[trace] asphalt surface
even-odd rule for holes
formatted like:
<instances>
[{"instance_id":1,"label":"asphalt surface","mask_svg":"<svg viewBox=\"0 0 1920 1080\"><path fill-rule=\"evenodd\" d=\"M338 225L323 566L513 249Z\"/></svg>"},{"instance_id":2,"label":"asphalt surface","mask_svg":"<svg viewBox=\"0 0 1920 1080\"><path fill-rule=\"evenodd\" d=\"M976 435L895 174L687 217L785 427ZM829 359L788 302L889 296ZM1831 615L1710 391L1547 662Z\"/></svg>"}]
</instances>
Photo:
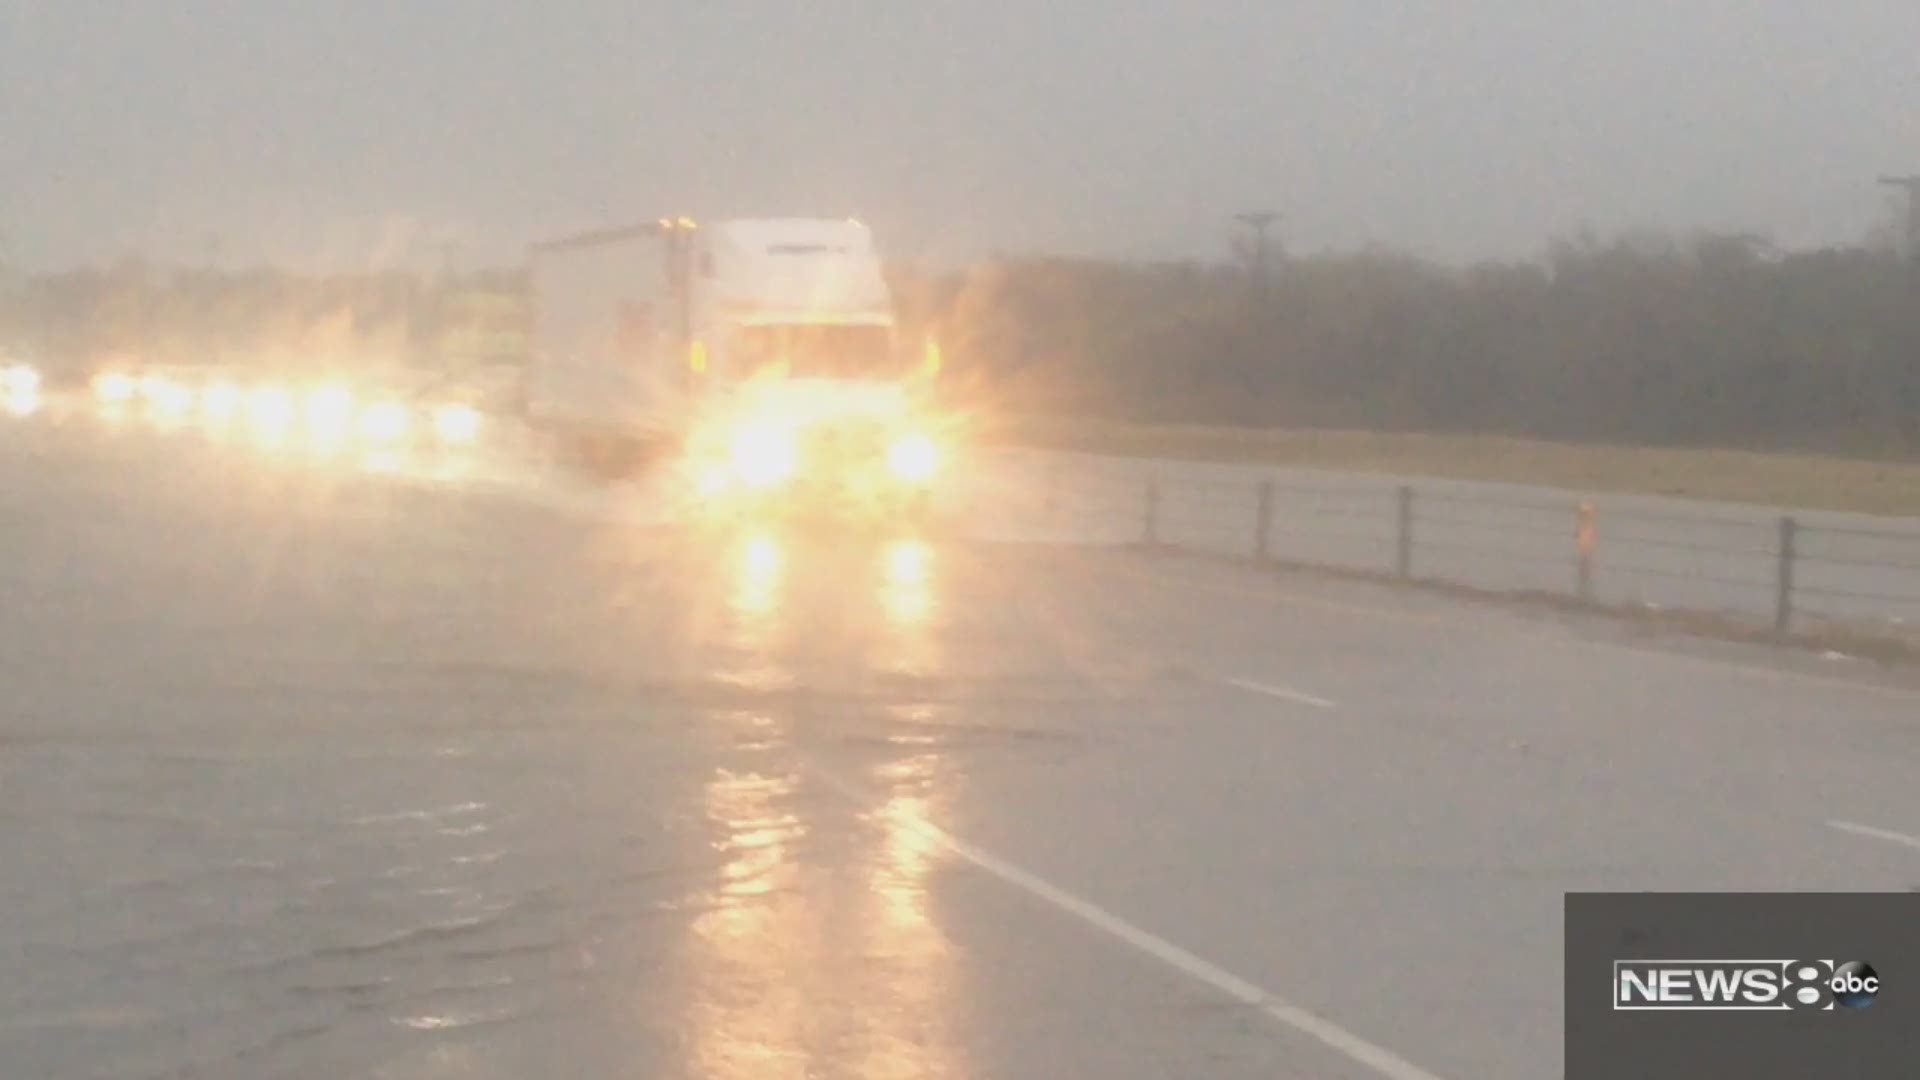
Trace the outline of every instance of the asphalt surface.
<instances>
[{"instance_id":1,"label":"asphalt surface","mask_svg":"<svg viewBox=\"0 0 1920 1080\"><path fill-rule=\"evenodd\" d=\"M1071 521L1021 472L981 469L936 522L918 532L697 522L660 489L598 486L502 459L360 462L47 413L0 426L0 686L0 1076L119 1077L1541 1077L1560 1070L1561 896L1568 889L1909 889L1920 885L1920 683L1909 674L1737 646L1650 639L1611 623L1132 553Z\"/></svg>"},{"instance_id":2,"label":"asphalt surface","mask_svg":"<svg viewBox=\"0 0 1920 1080\"><path fill-rule=\"evenodd\" d=\"M1260 484L1275 486L1266 549L1271 558L1356 571L1388 574L1397 570L1401 485L1409 486L1413 576L1491 590L1574 595L1579 588L1578 506L1589 503L1595 512L1589 572L1592 598L1604 603L1702 611L1770 622L1775 615L1779 584L1781 517L1791 515L1797 524L1791 605L1802 630L1837 625L1887 636L1920 635L1920 519L1878 516L1518 485L1245 464L1129 459L1062 452L1026 451L1001 455L1022 488L1053 491L1054 512L1091 535L1136 542L1147 532L1148 483L1157 484L1156 540L1193 551L1246 557L1257 551Z\"/></svg>"}]
</instances>

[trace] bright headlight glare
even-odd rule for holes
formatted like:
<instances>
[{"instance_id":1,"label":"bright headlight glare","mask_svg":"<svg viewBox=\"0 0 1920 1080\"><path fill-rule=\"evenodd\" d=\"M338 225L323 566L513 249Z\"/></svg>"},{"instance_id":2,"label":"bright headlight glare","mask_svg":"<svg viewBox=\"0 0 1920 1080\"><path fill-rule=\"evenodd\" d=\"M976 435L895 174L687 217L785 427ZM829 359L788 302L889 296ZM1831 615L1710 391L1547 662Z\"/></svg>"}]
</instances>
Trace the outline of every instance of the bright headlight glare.
<instances>
[{"instance_id":1,"label":"bright headlight glare","mask_svg":"<svg viewBox=\"0 0 1920 1080\"><path fill-rule=\"evenodd\" d=\"M9 389L0 394L0 409L15 417L26 417L38 412L43 405L38 389Z\"/></svg>"},{"instance_id":2,"label":"bright headlight glare","mask_svg":"<svg viewBox=\"0 0 1920 1080\"><path fill-rule=\"evenodd\" d=\"M288 394L284 391L272 388L259 388L250 393L247 402L247 413L252 424L266 434L278 435L284 432L292 419L293 405Z\"/></svg>"},{"instance_id":3,"label":"bright headlight glare","mask_svg":"<svg viewBox=\"0 0 1920 1080\"><path fill-rule=\"evenodd\" d=\"M732 478L725 468L717 465L710 465L698 470L695 478L696 488L701 495L714 495L725 489Z\"/></svg>"},{"instance_id":4,"label":"bright headlight glare","mask_svg":"<svg viewBox=\"0 0 1920 1080\"><path fill-rule=\"evenodd\" d=\"M39 371L26 363L12 364L0 372L0 388L10 395L24 397L36 394L40 388L42 380Z\"/></svg>"},{"instance_id":5,"label":"bright headlight glare","mask_svg":"<svg viewBox=\"0 0 1920 1080\"><path fill-rule=\"evenodd\" d=\"M91 383L94 394L103 401L111 403L123 403L129 401L136 392L137 384L131 376L120 372L101 372L92 378Z\"/></svg>"},{"instance_id":6,"label":"bright headlight glare","mask_svg":"<svg viewBox=\"0 0 1920 1080\"><path fill-rule=\"evenodd\" d=\"M240 389L231 383L225 382L216 382L206 388L202 394L200 403L203 411L210 419L223 420L232 416L239 408L242 396Z\"/></svg>"},{"instance_id":7,"label":"bright headlight glare","mask_svg":"<svg viewBox=\"0 0 1920 1080\"><path fill-rule=\"evenodd\" d=\"M335 440L344 435L353 421L353 398L347 390L337 387L325 387L310 392L305 400L304 420L310 434L318 439Z\"/></svg>"},{"instance_id":8,"label":"bright headlight glare","mask_svg":"<svg viewBox=\"0 0 1920 1080\"><path fill-rule=\"evenodd\" d=\"M929 478L937 471L939 464L939 452L933 441L924 434L914 433L898 438L888 449L888 464L895 475L906 481L923 481Z\"/></svg>"},{"instance_id":9,"label":"bright headlight glare","mask_svg":"<svg viewBox=\"0 0 1920 1080\"><path fill-rule=\"evenodd\" d=\"M736 435L731 450L733 470L742 480L753 486L769 486L785 478L793 472L796 464L792 443L786 433L776 428L755 426L744 429Z\"/></svg>"},{"instance_id":10,"label":"bright headlight glare","mask_svg":"<svg viewBox=\"0 0 1920 1080\"><path fill-rule=\"evenodd\" d=\"M445 404L435 409L433 415L434 430L440 439L450 443L465 443L473 441L478 435L482 420L479 411L471 406L460 404Z\"/></svg>"},{"instance_id":11,"label":"bright headlight glare","mask_svg":"<svg viewBox=\"0 0 1920 1080\"><path fill-rule=\"evenodd\" d=\"M383 401L369 405L361 414L359 427L362 436L376 442L392 442L406 435L410 420L407 409L397 402Z\"/></svg>"},{"instance_id":12,"label":"bright headlight glare","mask_svg":"<svg viewBox=\"0 0 1920 1080\"><path fill-rule=\"evenodd\" d=\"M148 404L154 412L170 418L175 418L193 408L195 403L195 393L192 387L168 380L160 383L149 391Z\"/></svg>"}]
</instances>

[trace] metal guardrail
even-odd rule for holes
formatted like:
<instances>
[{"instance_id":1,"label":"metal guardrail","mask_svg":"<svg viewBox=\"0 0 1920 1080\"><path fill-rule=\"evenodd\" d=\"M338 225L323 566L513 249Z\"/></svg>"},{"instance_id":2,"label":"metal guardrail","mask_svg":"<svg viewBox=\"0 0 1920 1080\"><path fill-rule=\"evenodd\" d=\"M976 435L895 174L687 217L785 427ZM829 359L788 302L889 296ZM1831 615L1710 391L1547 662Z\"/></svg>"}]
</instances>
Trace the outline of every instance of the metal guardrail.
<instances>
[{"instance_id":1,"label":"metal guardrail","mask_svg":"<svg viewBox=\"0 0 1920 1080\"><path fill-rule=\"evenodd\" d=\"M1302 485L1266 479L1252 482L1049 467L1043 480L1047 513L1082 523L1101 520L1110 531L1132 519L1134 539L1144 546L1238 556L1251 560L1366 570L1401 579L1478 585L1526 576L1535 585L1525 588L1594 604L1655 582L1673 591L1720 598L1653 606L1739 612L1786 634L1808 615L1920 627L1920 532L1809 523L1794 514L1742 516L1703 509L1698 514L1611 504L1597 497L1505 497L1410 485ZM1498 560L1498 567L1477 579L1449 563ZM1349 558L1360 547L1380 558Z\"/></svg>"}]
</instances>

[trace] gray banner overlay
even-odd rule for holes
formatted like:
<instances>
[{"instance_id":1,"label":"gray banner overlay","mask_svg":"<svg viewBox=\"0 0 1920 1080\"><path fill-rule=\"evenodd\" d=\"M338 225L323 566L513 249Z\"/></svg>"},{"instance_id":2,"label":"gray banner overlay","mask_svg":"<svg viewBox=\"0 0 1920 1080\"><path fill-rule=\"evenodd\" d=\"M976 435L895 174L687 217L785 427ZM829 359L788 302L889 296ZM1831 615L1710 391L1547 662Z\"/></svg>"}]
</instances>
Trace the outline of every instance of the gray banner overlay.
<instances>
[{"instance_id":1,"label":"gray banner overlay","mask_svg":"<svg viewBox=\"0 0 1920 1080\"><path fill-rule=\"evenodd\" d=\"M1920 893L1823 894L1571 893L1565 904L1565 1075L1571 1080L1720 1076L1749 1078L1857 1075L1864 1077L1910 1075L1920 1057ZM1873 993L1863 990L1862 972L1871 976Z\"/></svg>"}]
</instances>

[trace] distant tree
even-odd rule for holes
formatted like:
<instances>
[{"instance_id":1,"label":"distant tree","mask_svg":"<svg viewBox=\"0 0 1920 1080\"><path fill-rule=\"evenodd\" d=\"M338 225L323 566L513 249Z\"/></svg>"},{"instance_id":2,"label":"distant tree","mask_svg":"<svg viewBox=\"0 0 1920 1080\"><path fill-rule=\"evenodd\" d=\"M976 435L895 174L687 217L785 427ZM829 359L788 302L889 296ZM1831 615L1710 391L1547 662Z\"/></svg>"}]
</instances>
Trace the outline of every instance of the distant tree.
<instances>
[{"instance_id":1,"label":"distant tree","mask_svg":"<svg viewBox=\"0 0 1920 1080\"><path fill-rule=\"evenodd\" d=\"M1250 296L1243 270L1232 266L1128 265L1053 259L1000 260L956 276L944 291L946 309L927 316L945 326L954 364L974 376L981 399L1009 411L1070 413L1123 419L1255 425L1344 426L1497 432L1575 440L1818 449L1879 454L1920 454L1920 281L1887 251L1864 248L1788 254L1753 234L1629 235L1606 241L1588 232L1554 243L1540 260L1448 268L1387 252L1300 258L1276 269L1270 288Z\"/></svg>"}]
</instances>

